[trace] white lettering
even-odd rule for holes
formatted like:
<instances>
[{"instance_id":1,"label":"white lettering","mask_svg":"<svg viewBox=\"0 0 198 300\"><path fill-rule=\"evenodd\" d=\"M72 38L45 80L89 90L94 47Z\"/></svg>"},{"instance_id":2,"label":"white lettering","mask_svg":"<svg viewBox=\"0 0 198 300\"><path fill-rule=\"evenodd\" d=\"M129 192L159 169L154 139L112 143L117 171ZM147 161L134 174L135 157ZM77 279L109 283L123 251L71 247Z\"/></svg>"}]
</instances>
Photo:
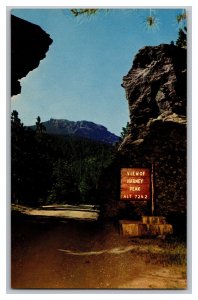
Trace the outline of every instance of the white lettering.
<instances>
[{"instance_id":1,"label":"white lettering","mask_svg":"<svg viewBox=\"0 0 198 300\"><path fill-rule=\"evenodd\" d=\"M132 172L127 171L127 176L137 177L138 176L145 176L145 171L130 171Z\"/></svg>"},{"instance_id":2,"label":"white lettering","mask_svg":"<svg viewBox=\"0 0 198 300\"><path fill-rule=\"evenodd\" d=\"M140 191L140 187L138 186L132 186L128 189L130 189L130 191Z\"/></svg>"},{"instance_id":3,"label":"white lettering","mask_svg":"<svg viewBox=\"0 0 198 300\"><path fill-rule=\"evenodd\" d=\"M132 194L124 194L123 197L123 199L140 199L145 200L143 199L148 199L148 195L146 194L134 194L136 195Z\"/></svg>"},{"instance_id":4,"label":"white lettering","mask_svg":"<svg viewBox=\"0 0 198 300\"><path fill-rule=\"evenodd\" d=\"M129 178L131 179L127 179L127 183L132 183L136 184L134 183L141 184L143 183L143 179L138 178L138 179L131 178L133 179Z\"/></svg>"}]
</instances>

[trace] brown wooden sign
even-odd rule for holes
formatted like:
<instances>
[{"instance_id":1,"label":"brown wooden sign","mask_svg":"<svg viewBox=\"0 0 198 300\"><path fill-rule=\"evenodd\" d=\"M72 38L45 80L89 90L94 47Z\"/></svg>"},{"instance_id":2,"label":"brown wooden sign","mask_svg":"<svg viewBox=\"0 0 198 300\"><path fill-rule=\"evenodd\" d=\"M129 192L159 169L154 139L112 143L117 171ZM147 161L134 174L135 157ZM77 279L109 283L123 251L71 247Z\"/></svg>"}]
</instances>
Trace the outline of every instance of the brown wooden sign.
<instances>
[{"instance_id":1,"label":"brown wooden sign","mask_svg":"<svg viewBox=\"0 0 198 300\"><path fill-rule=\"evenodd\" d=\"M146 168L122 168L121 171L121 193L120 198L121 200L144 201L150 200L150 186L151 180L150 173L150 169Z\"/></svg>"}]
</instances>

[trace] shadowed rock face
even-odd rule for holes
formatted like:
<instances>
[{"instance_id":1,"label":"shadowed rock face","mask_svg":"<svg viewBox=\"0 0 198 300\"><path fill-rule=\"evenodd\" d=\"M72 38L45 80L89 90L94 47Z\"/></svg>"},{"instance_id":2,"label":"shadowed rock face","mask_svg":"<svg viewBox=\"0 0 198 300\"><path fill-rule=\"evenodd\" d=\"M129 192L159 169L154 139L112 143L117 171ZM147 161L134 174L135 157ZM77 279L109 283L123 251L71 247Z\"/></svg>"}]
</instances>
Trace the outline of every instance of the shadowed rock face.
<instances>
[{"instance_id":1,"label":"shadowed rock face","mask_svg":"<svg viewBox=\"0 0 198 300\"><path fill-rule=\"evenodd\" d=\"M145 47L139 51L134 60L133 65L127 75L123 77L123 81L122 85L125 89L127 101L129 105L130 123L130 131L119 147L117 158L105 178L110 178L110 174L116 174L117 177L112 177L110 186L105 196L110 198L106 205L107 215L116 215L119 210L127 206L127 210L133 212L137 207L140 215L148 212L148 206L137 202L125 205L123 201L119 201L119 184L120 168L125 167L150 167L154 162L155 170L155 186L156 214L169 216L172 214L185 214L186 210L186 125L187 79L186 50L172 45L161 45L154 47ZM103 196L105 195L105 191L103 191Z\"/></svg>"},{"instance_id":2,"label":"shadowed rock face","mask_svg":"<svg viewBox=\"0 0 198 300\"><path fill-rule=\"evenodd\" d=\"M37 25L31 23L17 17L11 15L11 96L19 94L21 91L21 86L19 80L27 75L29 72L38 67L40 60L44 59L47 52L52 41L48 34Z\"/></svg>"}]
</instances>

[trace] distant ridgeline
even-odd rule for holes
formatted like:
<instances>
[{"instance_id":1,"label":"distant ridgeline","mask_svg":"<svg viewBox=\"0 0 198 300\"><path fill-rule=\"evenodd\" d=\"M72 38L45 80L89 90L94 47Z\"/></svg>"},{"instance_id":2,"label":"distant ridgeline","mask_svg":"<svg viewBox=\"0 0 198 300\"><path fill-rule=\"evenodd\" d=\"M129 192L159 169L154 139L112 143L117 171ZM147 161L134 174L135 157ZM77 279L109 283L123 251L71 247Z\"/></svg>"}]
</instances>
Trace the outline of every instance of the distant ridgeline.
<instances>
[{"instance_id":1,"label":"distant ridgeline","mask_svg":"<svg viewBox=\"0 0 198 300\"><path fill-rule=\"evenodd\" d=\"M138 215L149 213L147 210L147 203L140 202L141 204L137 201L130 204L130 209L126 209L129 202L119 201L120 177L120 172L121 168L150 168L153 162L155 166L154 182L155 186L156 210L156 214L169 216L182 214L185 215L187 206L186 183L187 178L186 167L187 163L186 158L186 134L187 120L186 116L187 96L187 70L186 49L171 45L163 44L155 47L145 47L139 50L134 60L133 65L127 75L123 77L123 81L122 85L125 90L129 107L130 121L130 127L127 135L119 146L117 158L101 181L101 200L105 199L106 210L104 213L109 216L116 216L121 211L133 211L132 207L136 209Z\"/></svg>"},{"instance_id":2,"label":"distant ridgeline","mask_svg":"<svg viewBox=\"0 0 198 300\"><path fill-rule=\"evenodd\" d=\"M43 122L43 124L46 128L46 132L50 134L60 135L64 135L66 136L70 135L78 137L81 137L98 141L106 143L112 144L116 143L119 139L119 137L112 133L107 130L107 128L101 125L93 123L94 122L84 121L76 121L78 122L61 119L55 119L51 118L49 121ZM34 129L37 127L35 126L30 126L30 128Z\"/></svg>"}]
</instances>

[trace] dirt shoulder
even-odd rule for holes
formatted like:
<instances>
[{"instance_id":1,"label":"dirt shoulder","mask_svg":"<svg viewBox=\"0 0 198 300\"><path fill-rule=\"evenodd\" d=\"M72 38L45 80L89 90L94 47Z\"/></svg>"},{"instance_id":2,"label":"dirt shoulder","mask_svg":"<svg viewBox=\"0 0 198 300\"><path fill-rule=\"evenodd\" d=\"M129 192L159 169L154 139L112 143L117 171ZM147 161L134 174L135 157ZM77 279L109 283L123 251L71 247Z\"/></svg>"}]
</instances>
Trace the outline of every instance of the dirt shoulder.
<instances>
[{"instance_id":1,"label":"dirt shoulder","mask_svg":"<svg viewBox=\"0 0 198 300\"><path fill-rule=\"evenodd\" d=\"M57 206L51 206L51 210L50 207L42 208L32 208L20 205L14 204L12 204L11 209L12 207L12 211L16 211L26 215L37 216L49 217L64 218L80 219L89 220L97 220L99 215L97 211L93 211L85 209L79 209L72 207L74 206L68 207L70 206L65 207L56 205Z\"/></svg>"}]
</instances>

